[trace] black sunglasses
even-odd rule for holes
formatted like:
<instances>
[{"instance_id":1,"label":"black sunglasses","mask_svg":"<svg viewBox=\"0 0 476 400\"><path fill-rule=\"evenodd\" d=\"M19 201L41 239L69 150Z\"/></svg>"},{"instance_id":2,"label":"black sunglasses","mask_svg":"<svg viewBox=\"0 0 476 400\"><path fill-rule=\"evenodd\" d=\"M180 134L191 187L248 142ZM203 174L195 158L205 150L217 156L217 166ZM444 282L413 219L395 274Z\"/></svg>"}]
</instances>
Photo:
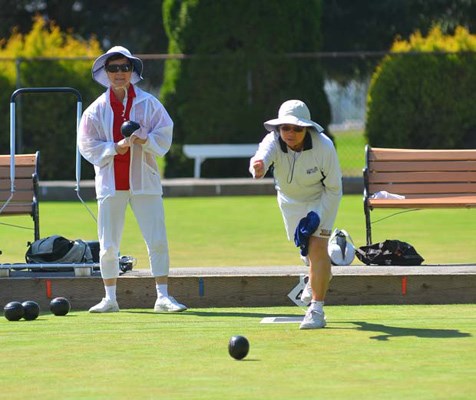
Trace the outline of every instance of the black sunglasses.
<instances>
[{"instance_id":1,"label":"black sunglasses","mask_svg":"<svg viewBox=\"0 0 476 400\"><path fill-rule=\"evenodd\" d=\"M300 126L292 125L280 125L280 127L279 127L281 131L287 132L292 130L297 133L303 132L305 128Z\"/></svg>"},{"instance_id":2,"label":"black sunglasses","mask_svg":"<svg viewBox=\"0 0 476 400\"><path fill-rule=\"evenodd\" d=\"M116 73L120 71L123 72L128 72L132 71L132 65L130 64L110 64L105 66L106 71L112 73Z\"/></svg>"}]
</instances>

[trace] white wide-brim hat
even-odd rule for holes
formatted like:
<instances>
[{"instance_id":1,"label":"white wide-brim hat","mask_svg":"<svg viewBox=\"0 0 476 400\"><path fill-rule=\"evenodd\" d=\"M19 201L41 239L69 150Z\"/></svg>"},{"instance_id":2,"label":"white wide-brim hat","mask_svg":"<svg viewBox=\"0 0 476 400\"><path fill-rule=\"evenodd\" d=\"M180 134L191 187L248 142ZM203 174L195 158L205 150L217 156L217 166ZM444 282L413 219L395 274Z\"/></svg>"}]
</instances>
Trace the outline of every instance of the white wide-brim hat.
<instances>
[{"instance_id":1,"label":"white wide-brim hat","mask_svg":"<svg viewBox=\"0 0 476 400\"><path fill-rule=\"evenodd\" d=\"M110 81L109 81L105 67L106 60L110 57L116 54L120 54L129 59L133 66L133 70L130 83L134 84L138 82L143 79L142 74L143 69L143 65L142 60L136 57L132 56L129 50L124 47L120 46L115 46L110 49L104 54L98 57L94 62L92 68L92 76L95 81L99 83L103 86L107 88L110 86Z\"/></svg>"},{"instance_id":2,"label":"white wide-brim hat","mask_svg":"<svg viewBox=\"0 0 476 400\"><path fill-rule=\"evenodd\" d=\"M281 125L286 124L297 125L295 126L314 127L319 134L324 131L323 127L311 120L310 112L305 103L299 100L288 100L281 105L278 112L278 118L269 120L263 123L265 127L269 132L276 130Z\"/></svg>"}]
</instances>

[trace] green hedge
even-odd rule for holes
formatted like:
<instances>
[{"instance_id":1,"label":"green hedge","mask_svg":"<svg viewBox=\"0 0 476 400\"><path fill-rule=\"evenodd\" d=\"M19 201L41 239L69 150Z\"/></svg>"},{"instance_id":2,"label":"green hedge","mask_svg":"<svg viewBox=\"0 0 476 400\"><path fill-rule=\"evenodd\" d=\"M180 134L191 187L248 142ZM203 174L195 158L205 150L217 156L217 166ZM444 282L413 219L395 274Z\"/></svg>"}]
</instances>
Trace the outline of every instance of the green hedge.
<instances>
[{"instance_id":1,"label":"green hedge","mask_svg":"<svg viewBox=\"0 0 476 400\"><path fill-rule=\"evenodd\" d=\"M397 54L387 56L380 65L372 78L368 98L366 134L370 145L378 147L427 148L476 148L476 114L474 110L474 94L476 90L476 37L463 28L458 28L453 36L443 35L437 26L424 38L418 32L412 36L408 42L396 41L391 49Z\"/></svg>"},{"instance_id":2,"label":"green hedge","mask_svg":"<svg viewBox=\"0 0 476 400\"><path fill-rule=\"evenodd\" d=\"M167 157L166 177L190 176L193 170L191 161L184 160L181 149L182 144L201 143L258 143L264 135L263 121L275 117L281 102L291 98L301 99L309 105L313 118L326 128L330 121L330 109L323 87L323 74L318 61L287 57L285 53L319 51L321 39L320 30L321 0L226 1L206 0L165 0L163 12L166 31L169 38L169 54L181 53L191 55L189 59L171 60L166 61L164 84L161 91L161 99L174 120L174 147ZM203 166L203 176L247 176L247 161L209 160Z\"/></svg>"}]
</instances>

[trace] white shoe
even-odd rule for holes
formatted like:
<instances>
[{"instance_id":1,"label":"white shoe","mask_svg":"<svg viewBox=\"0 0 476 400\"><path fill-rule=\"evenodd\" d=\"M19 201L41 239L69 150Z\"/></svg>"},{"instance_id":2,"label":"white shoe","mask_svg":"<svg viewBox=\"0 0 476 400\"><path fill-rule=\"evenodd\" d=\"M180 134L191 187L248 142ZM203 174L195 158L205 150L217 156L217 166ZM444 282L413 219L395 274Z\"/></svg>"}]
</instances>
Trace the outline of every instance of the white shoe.
<instances>
[{"instance_id":1,"label":"white shoe","mask_svg":"<svg viewBox=\"0 0 476 400\"><path fill-rule=\"evenodd\" d=\"M91 313L100 313L115 312L119 312L120 310L117 301L109 300L105 298L103 298L101 302L98 304L90 308L89 311Z\"/></svg>"},{"instance_id":2,"label":"white shoe","mask_svg":"<svg viewBox=\"0 0 476 400\"><path fill-rule=\"evenodd\" d=\"M181 312L187 310L187 307L184 305L179 303L171 296L167 297L163 296L157 299L155 303L154 310L157 313L168 313Z\"/></svg>"},{"instance_id":3,"label":"white shoe","mask_svg":"<svg viewBox=\"0 0 476 400\"><path fill-rule=\"evenodd\" d=\"M326 325L326 319L324 311L320 312L313 310L308 309L306 313L300 326L300 329L315 329L324 328Z\"/></svg>"}]
</instances>

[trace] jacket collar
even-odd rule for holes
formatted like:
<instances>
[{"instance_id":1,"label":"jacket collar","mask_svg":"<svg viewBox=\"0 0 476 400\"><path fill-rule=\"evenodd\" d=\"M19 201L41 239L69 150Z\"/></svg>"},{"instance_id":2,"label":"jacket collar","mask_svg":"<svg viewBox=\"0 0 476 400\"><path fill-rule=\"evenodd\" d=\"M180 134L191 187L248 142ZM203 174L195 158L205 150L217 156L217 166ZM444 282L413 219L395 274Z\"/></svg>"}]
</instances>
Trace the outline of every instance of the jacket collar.
<instances>
[{"instance_id":1,"label":"jacket collar","mask_svg":"<svg viewBox=\"0 0 476 400\"><path fill-rule=\"evenodd\" d=\"M304 138L303 149L303 151L312 149L312 138L310 133L308 132L306 132L306 134ZM278 133L278 138L280 147L283 152L286 153L288 152L288 148L286 144Z\"/></svg>"}]
</instances>

